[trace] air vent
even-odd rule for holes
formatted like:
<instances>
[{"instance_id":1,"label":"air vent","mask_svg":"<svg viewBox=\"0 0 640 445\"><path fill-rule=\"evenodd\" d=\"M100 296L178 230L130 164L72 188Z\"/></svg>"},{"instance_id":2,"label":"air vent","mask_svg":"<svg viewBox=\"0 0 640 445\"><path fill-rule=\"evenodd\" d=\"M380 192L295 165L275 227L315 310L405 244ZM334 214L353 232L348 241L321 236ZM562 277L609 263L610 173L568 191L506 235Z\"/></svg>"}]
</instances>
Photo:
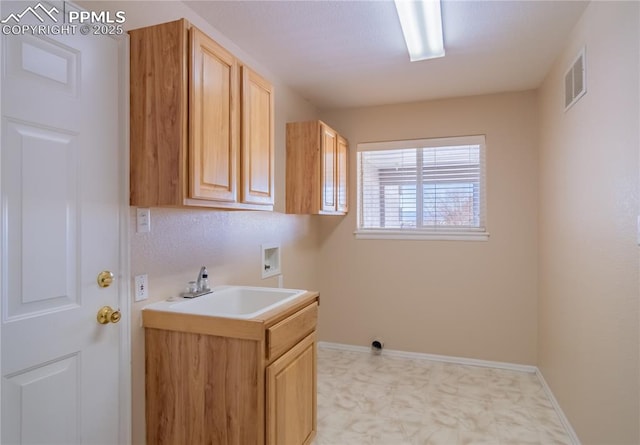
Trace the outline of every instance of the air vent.
<instances>
[{"instance_id":1,"label":"air vent","mask_svg":"<svg viewBox=\"0 0 640 445\"><path fill-rule=\"evenodd\" d=\"M577 57L569 70L565 73L565 112L578 101L586 92L585 51L584 47Z\"/></svg>"}]
</instances>

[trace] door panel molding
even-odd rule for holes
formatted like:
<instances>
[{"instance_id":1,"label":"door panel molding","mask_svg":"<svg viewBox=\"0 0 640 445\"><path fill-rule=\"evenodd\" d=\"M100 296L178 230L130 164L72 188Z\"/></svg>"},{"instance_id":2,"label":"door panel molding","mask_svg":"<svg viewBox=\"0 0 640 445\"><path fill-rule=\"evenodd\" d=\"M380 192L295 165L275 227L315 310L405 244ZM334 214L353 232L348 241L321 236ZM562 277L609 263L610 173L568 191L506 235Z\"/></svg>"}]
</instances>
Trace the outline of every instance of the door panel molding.
<instances>
[{"instance_id":1,"label":"door panel molding","mask_svg":"<svg viewBox=\"0 0 640 445\"><path fill-rule=\"evenodd\" d=\"M4 434L9 443L81 443L80 420L82 410L80 396L80 351L39 365L5 376L4 391L10 406L19 406L20 410L9 410L10 420L4 424ZM75 416L68 416L68 412L74 412ZM23 415L28 409L30 416ZM46 397L42 397L42 392L46 393ZM34 423L29 421L35 417ZM63 425L62 429L57 425Z\"/></svg>"},{"instance_id":2,"label":"door panel molding","mask_svg":"<svg viewBox=\"0 0 640 445\"><path fill-rule=\"evenodd\" d=\"M79 233L79 198L78 146L75 134L65 129L50 129L34 123L5 118L3 124L8 144L4 147L6 164L2 173L2 185L5 189L2 208L4 224L2 237L7 241L2 253L5 266L6 283L2 288L2 304L5 309L3 321L12 321L77 307L80 293L75 277L78 273L80 240L74 235ZM65 233L63 237L51 237L50 233ZM42 255L41 246L47 246L47 255ZM21 234L10 238L8 233ZM45 223L50 230L42 230ZM32 270L24 270L27 263Z\"/></svg>"}]
</instances>

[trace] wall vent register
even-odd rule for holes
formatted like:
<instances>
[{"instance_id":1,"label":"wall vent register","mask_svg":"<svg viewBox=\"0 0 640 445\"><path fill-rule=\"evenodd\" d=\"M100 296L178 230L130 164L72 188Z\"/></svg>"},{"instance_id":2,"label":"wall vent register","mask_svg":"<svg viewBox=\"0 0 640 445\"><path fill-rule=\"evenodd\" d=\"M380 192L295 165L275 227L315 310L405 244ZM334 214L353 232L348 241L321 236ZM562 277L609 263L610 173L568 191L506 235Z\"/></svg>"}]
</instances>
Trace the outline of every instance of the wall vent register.
<instances>
[{"instance_id":1,"label":"wall vent register","mask_svg":"<svg viewBox=\"0 0 640 445\"><path fill-rule=\"evenodd\" d=\"M565 111L572 107L586 92L586 75L585 52L585 48L583 48L578 55L571 66L565 74L564 80L565 84Z\"/></svg>"}]
</instances>

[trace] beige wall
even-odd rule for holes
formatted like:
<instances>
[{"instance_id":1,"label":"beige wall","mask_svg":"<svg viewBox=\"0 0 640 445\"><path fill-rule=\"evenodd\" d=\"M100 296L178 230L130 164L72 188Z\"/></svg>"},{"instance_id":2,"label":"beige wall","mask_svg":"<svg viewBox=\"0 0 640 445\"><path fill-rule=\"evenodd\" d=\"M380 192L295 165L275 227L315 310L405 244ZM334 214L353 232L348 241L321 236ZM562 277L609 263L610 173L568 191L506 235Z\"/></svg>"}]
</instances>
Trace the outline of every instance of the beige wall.
<instances>
[{"instance_id":1,"label":"beige wall","mask_svg":"<svg viewBox=\"0 0 640 445\"><path fill-rule=\"evenodd\" d=\"M132 327L132 439L134 444L145 444L144 399L144 333L141 327L141 308L151 302L165 299L182 291L189 280L194 280L201 265L208 266L211 284L241 284L265 286L277 286L277 278L261 279L260 260L262 243L281 243L284 281L286 287L314 289L318 287L317 264L318 251L316 222L312 217L288 215L276 212L232 212L205 210L151 209L151 234L135 234L135 209L131 208L131 276L146 273L149 277L149 300L133 304L131 315ZM125 9L128 29L170 21L184 16L270 80L275 85L276 199L276 211L284 212L285 123L289 121L313 119L317 117L315 108L283 85L267 71L180 2L86 2L85 5L96 9Z\"/></svg>"},{"instance_id":2,"label":"beige wall","mask_svg":"<svg viewBox=\"0 0 640 445\"><path fill-rule=\"evenodd\" d=\"M322 218L320 268L320 340L368 346L374 336L381 336L389 349L401 350L536 365L537 289L537 105L535 92L522 92L358 109L340 110L322 113L320 117L348 138L350 144L351 212L344 218ZM355 240L353 233L356 226L356 145L361 142L468 135L485 134L487 146L488 241L409 241Z\"/></svg>"},{"instance_id":3,"label":"beige wall","mask_svg":"<svg viewBox=\"0 0 640 445\"><path fill-rule=\"evenodd\" d=\"M583 444L639 444L638 327L639 299L638 248L636 244L636 217L638 213L639 83L638 55L639 23L638 3L592 2L574 30L562 54L547 77L540 91L541 106L539 258L540 284L539 319L539 366ZM587 94L565 114L563 110L563 75L578 52L586 44Z\"/></svg>"}]
</instances>

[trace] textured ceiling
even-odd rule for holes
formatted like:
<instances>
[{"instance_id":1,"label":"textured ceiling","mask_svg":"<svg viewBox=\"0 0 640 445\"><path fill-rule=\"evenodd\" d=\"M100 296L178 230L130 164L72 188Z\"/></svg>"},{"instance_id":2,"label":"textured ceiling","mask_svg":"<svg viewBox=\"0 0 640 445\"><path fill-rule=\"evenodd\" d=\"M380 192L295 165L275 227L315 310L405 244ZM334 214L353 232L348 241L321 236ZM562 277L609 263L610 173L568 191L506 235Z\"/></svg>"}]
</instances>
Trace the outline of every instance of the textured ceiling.
<instances>
[{"instance_id":1,"label":"textured ceiling","mask_svg":"<svg viewBox=\"0 0 640 445\"><path fill-rule=\"evenodd\" d=\"M186 4L293 89L321 109L374 105L530 89L538 87L588 2L581 1L469 1L441 0L446 57L410 63L393 1L185 1Z\"/></svg>"}]
</instances>

